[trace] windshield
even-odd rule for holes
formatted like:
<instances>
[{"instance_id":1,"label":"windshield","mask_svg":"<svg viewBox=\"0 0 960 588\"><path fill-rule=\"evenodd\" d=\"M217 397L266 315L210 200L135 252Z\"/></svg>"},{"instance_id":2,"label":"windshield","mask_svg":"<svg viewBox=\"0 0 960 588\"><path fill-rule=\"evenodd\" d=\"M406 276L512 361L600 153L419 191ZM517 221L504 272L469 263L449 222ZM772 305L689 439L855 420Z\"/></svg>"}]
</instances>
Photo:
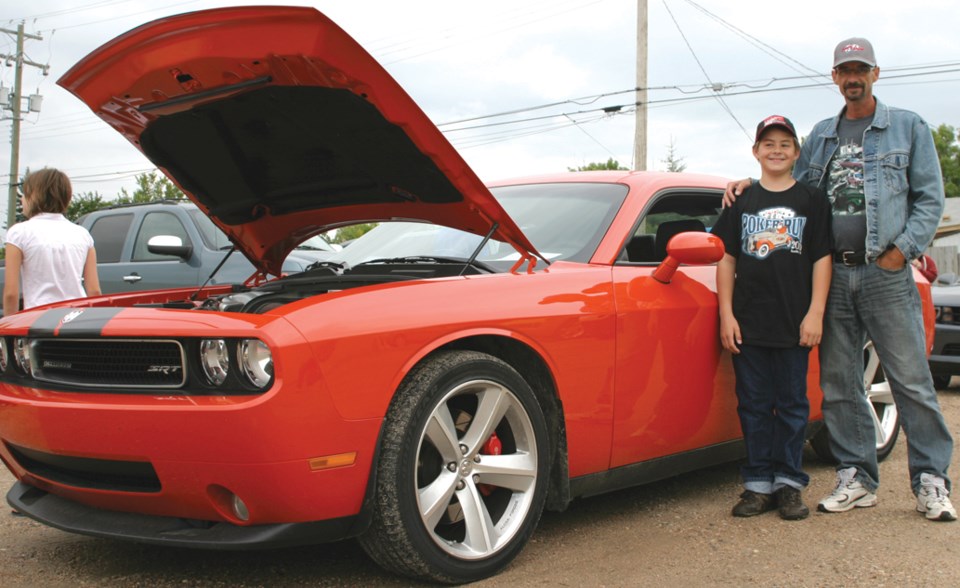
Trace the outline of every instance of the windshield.
<instances>
[{"instance_id":1,"label":"windshield","mask_svg":"<svg viewBox=\"0 0 960 588\"><path fill-rule=\"evenodd\" d=\"M304 241L297 246L297 250L304 250L330 252L339 251L342 247L327 242L324 238L318 235L316 235Z\"/></svg>"},{"instance_id":2,"label":"windshield","mask_svg":"<svg viewBox=\"0 0 960 588\"><path fill-rule=\"evenodd\" d=\"M589 260L626 196L628 187L618 184L576 183L558 183L509 186L492 189L493 194L541 254L550 261L561 260L584 262ZM481 242L482 236L432 224L412 222L386 222L379 225L327 259L353 267L375 259L413 257L432 257L468 259ZM476 259L499 271L507 271L519 258L518 252L509 244L490 239Z\"/></svg>"}]
</instances>

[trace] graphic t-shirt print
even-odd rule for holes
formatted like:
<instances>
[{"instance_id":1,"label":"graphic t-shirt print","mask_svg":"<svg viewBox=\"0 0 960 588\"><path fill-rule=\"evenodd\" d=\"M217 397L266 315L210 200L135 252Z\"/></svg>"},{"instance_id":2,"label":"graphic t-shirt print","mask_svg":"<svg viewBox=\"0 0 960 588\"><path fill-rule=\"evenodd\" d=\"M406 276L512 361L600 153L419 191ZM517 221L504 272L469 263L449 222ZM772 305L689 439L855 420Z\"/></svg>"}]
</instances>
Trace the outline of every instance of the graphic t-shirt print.
<instances>
[{"instance_id":1,"label":"graphic t-shirt print","mask_svg":"<svg viewBox=\"0 0 960 588\"><path fill-rule=\"evenodd\" d=\"M755 214L745 213L742 216L741 238L742 252L758 259L763 259L776 251L783 250L802 255L802 237L807 218L799 215L792 209L787 207L775 207L761 210Z\"/></svg>"},{"instance_id":2,"label":"graphic t-shirt print","mask_svg":"<svg viewBox=\"0 0 960 588\"><path fill-rule=\"evenodd\" d=\"M827 184L827 194L835 215L863 215L865 210L864 199L863 152L862 146L850 143L841 146L829 166L829 180Z\"/></svg>"}]
</instances>

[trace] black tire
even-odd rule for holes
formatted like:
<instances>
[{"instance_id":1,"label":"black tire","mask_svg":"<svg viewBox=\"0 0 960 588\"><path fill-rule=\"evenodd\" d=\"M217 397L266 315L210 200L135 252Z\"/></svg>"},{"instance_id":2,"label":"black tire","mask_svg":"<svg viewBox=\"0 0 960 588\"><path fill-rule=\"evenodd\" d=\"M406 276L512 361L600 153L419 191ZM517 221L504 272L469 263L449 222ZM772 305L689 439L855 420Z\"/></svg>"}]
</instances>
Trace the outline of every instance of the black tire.
<instances>
[{"instance_id":1,"label":"black tire","mask_svg":"<svg viewBox=\"0 0 960 588\"><path fill-rule=\"evenodd\" d=\"M933 380L935 389L939 390L948 389L951 379L951 375L933 375Z\"/></svg>"},{"instance_id":2,"label":"black tire","mask_svg":"<svg viewBox=\"0 0 960 588\"><path fill-rule=\"evenodd\" d=\"M868 342L864 349L864 385L865 393L873 409L875 431L877 435L876 451L878 462L886 459L892 451L898 439L900 430L900 416L892 395L889 384L884 374L872 342ZM830 447L829 430L825 424L811 439L811 445L818 457L828 463L838 463Z\"/></svg>"},{"instance_id":3,"label":"black tire","mask_svg":"<svg viewBox=\"0 0 960 588\"><path fill-rule=\"evenodd\" d=\"M446 583L467 583L489 577L507 566L525 546L540 519L546 498L550 451L544 415L533 391L516 370L496 357L473 351L440 352L421 363L404 379L385 417L373 501L372 527L359 540L370 557L387 570L414 578ZM495 455L496 444L501 445L502 455Z\"/></svg>"}]
</instances>

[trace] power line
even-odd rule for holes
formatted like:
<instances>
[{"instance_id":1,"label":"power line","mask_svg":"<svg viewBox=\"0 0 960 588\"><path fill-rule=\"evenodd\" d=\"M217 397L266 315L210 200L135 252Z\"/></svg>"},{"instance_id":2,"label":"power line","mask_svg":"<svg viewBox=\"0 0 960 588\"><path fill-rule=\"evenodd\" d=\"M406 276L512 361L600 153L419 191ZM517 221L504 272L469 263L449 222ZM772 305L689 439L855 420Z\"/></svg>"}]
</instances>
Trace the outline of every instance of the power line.
<instances>
[{"instance_id":1,"label":"power line","mask_svg":"<svg viewBox=\"0 0 960 588\"><path fill-rule=\"evenodd\" d=\"M18 21L30 21L59 16L92 10L112 5L126 3L133 0L100 0L100 1L74 7L21 17L17 19L11 19Z\"/></svg>"},{"instance_id":2,"label":"power line","mask_svg":"<svg viewBox=\"0 0 960 588\"><path fill-rule=\"evenodd\" d=\"M768 55L799 73L803 73L791 64L794 64L815 75L820 75L817 71L811 68L771 46L756 38L707 10L692 0L685 0L693 7L743 38Z\"/></svg>"},{"instance_id":3,"label":"power line","mask_svg":"<svg viewBox=\"0 0 960 588\"><path fill-rule=\"evenodd\" d=\"M710 78L705 68L696 53L693 49L687 38L666 2L666 0L663 0L663 4L671 19L674 23L683 40L704 76L712 87L717 87ZM715 93L716 99L724 111L726 111L749 138L749 134L742 124L720 95Z\"/></svg>"},{"instance_id":4,"label":"power line","mask_svg":"<svg viewBox=\"0 0 960 588\"><path fill-rule=\"evenodd\" d=\"M623 103L595 109L564 113L551 114L476 125L472 126L445 130L446 134L469 130L473 131L477 130L508 127L512 125L517 126L528 123L539 123L543 125L533 132L524 127L502 130L492 142L500 142L568 127L571 124L558 124L548 129L546 121L576 116L604 113L592 120L580 120L580 124L599 121L612 115L624 115L632 113L637 103ZM728 92L724 97L732 97L775 92L803 90L819 88L819 84L809 83L776 88L766 88L750 89L738 92ZM674 106L690 102L707 100L716 98L712 96L686 96L651 100L647 103L650 108ZM466 148L487 144L487 141L476 144L468 144L473 136L450 140L459 147L464 144ZM910 78L919 76L932 75L930 72L887 77L886 80ZM934 73L960 72L960 68L940 71ZM947 80L932 80L927 83L940 83L957 80L949 79Z\"/></svg>"},{"instance_id":5,"label":"power line","mask_svg":"<svg viewBox=\"0 0 960 588\"><path fill-rule=\"evenodd\" d=\"M142 11L124 14L108 18L102 18L92 21L56 27L48 30L44 30L39 32L52 32L55 30L63 30L101 24L105 22L120 20L136 16L153 13L170 8L196 3L198 0L186 0L184 1L155 7Z\"/></svg>"}]
</instances>

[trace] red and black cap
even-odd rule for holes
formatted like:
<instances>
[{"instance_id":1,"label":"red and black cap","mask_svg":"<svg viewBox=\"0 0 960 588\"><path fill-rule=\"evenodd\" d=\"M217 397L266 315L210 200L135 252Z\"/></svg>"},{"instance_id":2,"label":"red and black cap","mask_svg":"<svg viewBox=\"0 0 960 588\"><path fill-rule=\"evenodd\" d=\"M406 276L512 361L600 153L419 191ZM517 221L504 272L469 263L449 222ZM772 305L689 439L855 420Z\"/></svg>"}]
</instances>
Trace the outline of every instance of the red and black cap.
<instances>
[{"instance_id":1,"label":"red and black cap","mask_svg":"<svg viewBox=\"0 0 960 588\"><path fill-rule=\"evenodd\" d=\"M778 126L783 128L792 135L795 139L798 138L794 125L788 118L780 115L772 115L762 120L759 124L758 124L755 137L755 141L759 141L763 133L770 127Z\"/></svg>"}]
</instances>

